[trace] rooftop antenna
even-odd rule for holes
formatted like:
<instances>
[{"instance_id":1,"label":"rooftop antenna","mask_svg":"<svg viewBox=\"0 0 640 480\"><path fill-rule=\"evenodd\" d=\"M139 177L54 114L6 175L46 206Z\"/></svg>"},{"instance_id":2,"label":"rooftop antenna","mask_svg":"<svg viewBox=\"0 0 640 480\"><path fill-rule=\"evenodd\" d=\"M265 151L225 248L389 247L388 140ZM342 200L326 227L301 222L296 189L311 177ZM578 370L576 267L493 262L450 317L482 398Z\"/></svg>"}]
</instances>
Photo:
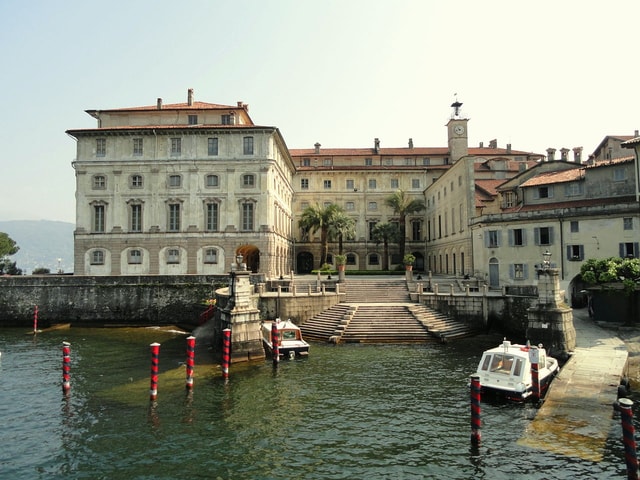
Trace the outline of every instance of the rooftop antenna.
<instances>
[{"instance_id":1,"label":"rooftop antenna","mask_svg":"<svg viewBox=\"0 0 640 480\"><path fill-rule=\"evenodd\" d=\"M458 117L460 112L460 107L464 104L460 102L459 102L457 98L457 93L454 94L455 98L455 102L451 104L451 106L454 110L453 115L454 117Z\"/></svg>"}]
</instances>

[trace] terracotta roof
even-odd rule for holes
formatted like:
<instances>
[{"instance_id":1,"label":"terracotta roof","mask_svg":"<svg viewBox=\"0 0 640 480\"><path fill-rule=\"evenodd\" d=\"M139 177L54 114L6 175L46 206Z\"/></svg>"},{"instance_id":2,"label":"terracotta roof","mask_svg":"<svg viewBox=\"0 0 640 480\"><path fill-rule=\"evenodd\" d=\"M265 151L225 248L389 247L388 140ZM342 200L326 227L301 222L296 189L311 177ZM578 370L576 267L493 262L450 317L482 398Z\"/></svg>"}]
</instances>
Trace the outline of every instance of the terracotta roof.
<instances>
[{"instance_id":1,"label":"terracotta roof","mask_svg":"<svg viewBox=\"0 0 640 480\"><path fill-rule=\"evenodd\" d=\"M622 197L614 197L591 199L576 200L572 201L535 204L530 204L524 205L510 209L504 209L503 212L520 212L546 210L565 208L574 208L596 206L600 206L625 203L635 203L635 196L624 196Z\"/></svg>"},{"instance_id":2,"label":"terracotta roof","mask_svg":"<svg viewBox=\"0 0 640 480\"><path fill-rule=\"evenodd\" d=\"M568 170L552 172L547 172L539 174L522 183L520 187L527 187L541 185L574 181L584 179L584 168L577 168Z\"/></svg>"},{"instance_id":3,"label":"terracotta roof","mask_svg":"<svg viewBox=\"0 0 640 480\"><path fill-rule=\"evenodd\" d=\"M621 164L631 162L635 160L635 156L630 156L626 157L622 157L606 160L597 161L590 165L586 165L586 168L594 168Z\"/></svg>"},{"instance_id":4,"label":"terracotta roof","mask_svg":"<svg viewBox=\"0 0 640 480\"><path fill-rule=\"evenodd\" d=\"M410 157L411 156L426 156L433 155L446 156L450 153L447 147L402 147L398 148L379 148L377 153L371 148L321 148L318 154L314 148L306 149L290 149L291 155L295 157L305 156L309 157L316 156L320 157L325 156L371 156L375 155L382 156L389 155ZM519 156L526 155L543 156L535 153L512 150L508 152L506 149L494 148L469 148L467 153L471 156L487 157L492 156Z\"/></svg>"},{"instance_id":5,"label":"terracotta roof","mask_svg":"<svg viewBox=\"0 0 640 480\"><path fill-rule=\"evenodd\" d=\"M139 131L153 130L160 131L189 130L209 130L213 129L217 130L250 129L254 130L259 129L275 129L275 127L252 125L254 124L234 125L210 124L205 125L201 124L193 125L183 124L185 125L151 125L119 126L96 128L72 129L66 131L66 133L71 135L84 133L87 134L92 134L112 132Z\"/></svg>"},{"instance_id":6,"label":"terracotta roof","mask_svg":"<svg viewBox=\"0 0 640 480\"><path fill-rule=\"evenodd\" d=\"M503 179L490 179L482 180L484 179L475 180L476 188L480 188L490 195L494 196L498 194L497 187L506 181Z\"/></svg>"},{"instance_id":7,"label":"terracotta roof","mask_svg":"<svg viewBox=\"0 0 640 480\"><path fill-rule=\"evenodd\" d=\"M134 111L143 111L182 110L218 110L222 109L225 110L236 110L243 107L209 103L205 102L193 101L191 105L187 103L163 104L161 109L158 109L157 104L155 105L132 107L99 110L95 109L85 111L88 113L95 112L106 112L110 113Z\"/></svg>"}]
</instances>

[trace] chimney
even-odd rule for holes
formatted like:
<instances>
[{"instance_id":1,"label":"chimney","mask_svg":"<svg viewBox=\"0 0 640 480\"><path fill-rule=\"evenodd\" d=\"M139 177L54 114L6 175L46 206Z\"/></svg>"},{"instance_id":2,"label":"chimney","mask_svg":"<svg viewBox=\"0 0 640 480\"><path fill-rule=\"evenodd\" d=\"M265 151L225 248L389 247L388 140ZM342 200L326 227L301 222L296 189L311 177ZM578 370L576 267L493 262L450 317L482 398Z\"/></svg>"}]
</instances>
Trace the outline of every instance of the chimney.
<instances>
[{"instance_id":1,"label":"chimney","mask_svg":"<svg viewBox=\"0 0 640 480\"><path fill-rule=\"evenodd\" d=\"M231 125L235 125L236 123L236 118L235 113L234 111L230 111L229 115L230 117L230 123Z\"/></svg>"},{"instance_id":2,"label":"chimney","mask_svg":"<svg viewBox=\"0 0 640 480\"><path fill-rule=\"evenodd\" d=\"M569 149L565 148L561 148L560 150L561 154L561 158L559 158L563 161L568 161L568 155Z\"/></svg>"},{"instance_id":3,"label":"chimney","mask_svg":"<svg viewBox=\"0 0 640 480\"><path fill-rule=\"evenodd\" d=\"M379 138L375 138L374 141L374 151L376 154L379 153L380 146L380 142Z\"/></svg>"},{"instance_id":4,"label":"chimney","mask_svg":"<svg viewBox=\"0 0 640 480\"><path fill-rule=\"evenodd\" d=\"M321 144L318 142L317 141L314 145L315 149L315 154L320 154L320 150Z\"/></svg>"},{"instance_id":5,"label":"chimney","mask_svg":"<svg viewBox=\"0 0 640 480\"><path fill-rule=\"evenodd\" d=\"M574 162L578 163L582 163L581 155L582 153L583 147L575 147L574 149L573 147L574 157Z\"/></svg>"},{"instance_id":6,"label":"chimney","mask_svg":"<svg viewBox=\"0 0 640 480\"><path fill-rule=\"evenodd\" d=\"M409 138L408 143L408 148L413 149L414 145L413 144L413 139L411 138Z\"/></svg>"},{"instance_id":7,"label":"chimney","mask_svg":"<svg viewBox=\"0 0 640 480\"><path fill-rule=\"evenodd\" d=\"M162 98L157 98L157 109L160 110L162 109Z\"/></svg>"},{"instance_id":8,"label":"chimney","mask_svg":"<svg viewBox=\"0 0 640 480\"><path fill-rule=\"evenodd\" d=\"M192 106L193 104L193 96L194 92L193 88L189 88L191 89L188 89L188 97L187 102L188 106Z\"/></svg>"},{"instance_id":9,"label":"chimney","mask_svg":"<svg viewBox=\"0 0 640 480\"><path fill-rule=\"evenodd\" d=\"M634 130L634 137L636 137L640 136L639 134L639 130L635 129L637 130Z\"/></svg>"},{"instance_id":10,"label":"chimney","mask_svg":"<svg viewBox=\"0 0 640 480\"><path fill-rule=\"evenodd\" d=\"M552 148L547 148L546 153L547 151L547 161L554 161L555 159L555 155L556 149Z\"/></svg>"},{"instance_id":11,"label":"chimney","mask_svg":"<svg viewBox=\"0 0 640 480\"><path fill-rule=\"evenodd\" d=\"M484 148L484 146L483 142L479 142L479 148Z\"/></svg>"},{"instance_id":12,"label":"chimney","mask_svg":"<svg viewBox=\"0 0 640 480\"><path fill-rule=\"evenodd\" d=\"M511 154L511 144L507 144L506 147L506 152L507 154Z\"/></svg>"},{"instance_id":13,"label":"chimney","mask_svg":"<svg viewBox=\"0 0 640 480\"><path fill-rule=\"evenodd\" d=\"M497 147L497 139L492 139L494 140L490 140L489 144L489 148L496 149Z\"/></svg>"}]
</instances>

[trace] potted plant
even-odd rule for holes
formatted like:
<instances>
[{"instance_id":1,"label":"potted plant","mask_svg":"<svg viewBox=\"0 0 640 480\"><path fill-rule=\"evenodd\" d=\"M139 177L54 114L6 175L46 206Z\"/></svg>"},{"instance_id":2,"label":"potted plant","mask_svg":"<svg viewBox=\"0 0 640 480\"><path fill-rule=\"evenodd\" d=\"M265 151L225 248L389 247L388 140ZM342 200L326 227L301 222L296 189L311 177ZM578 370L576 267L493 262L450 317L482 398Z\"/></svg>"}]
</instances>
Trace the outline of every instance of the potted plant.
<instances>
[{"instance_id":1,"label":"potted plant","mask_svg":"<svg viewBox=\"0 0 640 480\"><path fill-rule=\"evenodd\" d=\"M337 268L338 272L346 270L345 269L346 261L346 255L339 254L334 256L335 261Z\"/></svg>"},{"instance_id":2,"label":"potted plant","mask_svg":"<svg viewBox=\"0 0 640 480\"><path fill-rule=\"evenodd\" d=\"M408 253L404 255L403 259L403 263L405 266L407 271L411 271L416 258L413 254L409 253Z\"/></svg>"}]
</instances>

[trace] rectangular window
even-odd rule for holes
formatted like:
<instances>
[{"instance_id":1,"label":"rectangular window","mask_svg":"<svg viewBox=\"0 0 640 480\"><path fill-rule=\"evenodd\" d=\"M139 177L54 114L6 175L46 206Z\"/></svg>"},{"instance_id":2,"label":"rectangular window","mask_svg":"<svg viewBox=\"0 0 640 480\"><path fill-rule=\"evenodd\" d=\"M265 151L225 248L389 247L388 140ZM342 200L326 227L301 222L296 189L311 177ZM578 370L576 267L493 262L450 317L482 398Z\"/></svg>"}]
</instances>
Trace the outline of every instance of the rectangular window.
<instances>
[{"instance_id":1,"label":"rectangular window","mask_svg":"<svg viewBox=\"0 0 640 480\"><path fill-rule=\"evenodd\" d=\"M106 139L100 138L101 139L96 139L96 156L101 157L105 156L106 154Z\"/></svg>"},{"instance_id":2,"label":"rectangular window","mask_svg":"<svg viewBox=\"0 0 640 480\"><path fill-rule=\"evenodd\" d=\"M142 264L142 251L137 249L131 249L133 250L129 250L128 257L128 263L131 264Z\"/></svg>"},{"instance_id":3,"label":"rectangular window","mask_svg":"<svg viewBox=\"0 0 640 480\"><path fill-rule=\"evenodd\" d=\"M217 156L218 154L218 138L216 137L212 137L208 138L208 155L211 156Z\"/></svg>"},{"instance_id":4,"label":"rectangular window","mask_svg":"<svg viewBox=\"0 0 640 480\"><path fill-rule=\"evenodd\" d=\"M369 241L373 241L374 239L373 231L377 223L376 221L369 221L368 224L368 239Z\"/></svg>"},{"instance_id":5,"label":"rectangular window","mask_svg":"<svg viewBox=\"0 0 640 480\"><path fill-rule=\"evenodd\" d=\"M372 166L373 163L372 158L365 158L365 166Z\"/></svg>"},{"instance_id":6,"label":"rectangular window","mask_svg":"<svg viewBox=\"0 0 640 480\"><path fill-rule=\"evenodd\" d=\"M309 202L305 201L302 201L300 205L301 210L303 210L303 211L309 207Z\"/></svg>"},{"instance_id":7,"label":"rectangular window","mask_svg":"<svg viewBox=\"0 0 640 480\"><path fill-rule=\"evenodd\" d=\"M354 181L353 179L347 179L346 182L346 189L349 190L354 190L355 186Z\"/></svg>"},{"instance_id":8,"label":"rectangular window","mask_svg":"<svg viewBox=\"0 0 640 480\"><path fill-rule=\"evenodd\" d=\"M377 210L377 202L368 202L368 210L374 211Z\"/></svg>"},{"instance_id":9,"label":"rectangular window","mask_svg":"<svg viewBox=\"0 0 640 480\"><path fill-rule=\"evenodd\" d=\"M489 248L496 248L500 246L501 232L498 230L491 230L485 232L485 246Z\"/></svg>"},{"instance_id":10,"label":"rectangular window","mask_svg":"<svg viewBox=\"0 0 640 480\"><path fill-rule=\"evenodd\" d=\"M527 279L528 275L528 265L520 263L510 264L510 278L514 280L523 280Z\"/></svg>"},{"instance_id":11,"label":"rectangular window","mask_svg":"<svg viewBox=\"0 0 640 480\"><path fill-rule=\"evenodd\" d=\"M106 187L106 177L102 175L97 175L93 177L93 189L105 189Z\"/></svg>"},{"instance_id":12,"label":"rectangular window","mask_svg":"<svg viewBox=\"0 0 640 480\"><path fill-rule=\"evenodd\" d=\"M194 125L198 124L198 116L196 115L191 114L189 115L188 116L188 124L190 125Z\"/></svg>"},{"instance_id":13,"label":"rectangular window","mask_svg":"<svg viewBox=\"0 0 640 480\"><path fill-rule=\"evenodd\" d=\"M323 183L324 189L331 189L331 180L324 180Z\"/></svg>"},{"instance_id":14,"label":"rectangular window","mask_svg":"<svg viewBox=\"0 0 640 480\"><path fill-rule=\"evenodd\" d=\"M623 229L626 230L633 230L633 218L631 217L624 217L623 220Z\"/></svg>"},{"instance_id":15,"label":"rectangular window","mask_svg":"<svg viewBox=\"0 0 640 480\"><path fill-rule=\"evenodd\" d=\"M390 179L390 188L393 189L398 189L399 187L399 181L397 178L394 178Z\"/></svg>"},{"instance_id":16,"label":"rectangular window","mask_svg":"<svg viewBox=\"0 0 640 480\"><path fill-rule=\"evenodd\" d=\"M302 162L302 166L309 167L311 163L310 160L310 158L303 158Z\"/></svg>"},{"instance_id":17,"label":"rectangular window","mask_svg":"<svg viewBox=\"0 0 640 480\"><path fill-rule=\"evenodd\" d=\"M571 221L570 224L570 230L572 233L576 233L579 232L579 222L577 221Z\"/></svg>"},{"instance_id":18,"label":"rectangular window","mask_svg":"<svg viewBox=\"0 0 640 480\"><path fill-rule=\"evenodd\" d=\"M212 174L205 176L205 181L206 187L210 188L214 188L219 187L219 179L218 175Z\"/></svg>"},{"instance_id":19,"label":"rectangular window","mask_svg":"<svg viewBox=\"0 0 640 480\"><path fill-rule=\"evenodd\" d=\"M375 189L376 189L377 183L376 179L369 179L368 182L368 187L370 190Z\"/></svg>"},{"instance_id":20,"label":"rectangular window","mask_svg":"<svg viewBox=\"0 0 640 480\"><path fill-rule=\"evenodd\" d=\"M105 205L94 205L94 212L93 233L105 233Z\"/></svg>"},{"instance_id":21,"label":"rectangular window","mask_svg":"<svg viewBox=\"0 0 640 480\"><path fill-rule=\"evenodd\" d=\"M421 222L419 221L413 221L412 224L412 240L415 241L420 241L421 239Z\"/></svg>"},{"instance_id":22,"label":"rectangular window","mask_svg":"<svg viewBox=\"0 0 640 480\"><path fill-rule=\"evenodd\" d=\"M136 156L142 156L143 154L143 139L141 138L134 138L133 141L133 155Z\"/></svg>"},{"instance_id":23,"label":"rectangular window","mask_svg":"<svg viewBox=\"0 0 640 480\"><path fill-rule=\"evenodd\" d=\"M171 156L180 156L181 154L181 138L171 138Z\"/></svg>"},{"instance_id":24,"label":"rectangular window","mask_svg":"<svg viewBox=\"0 0 640 480\"><path fill-rule=\"evenodd\" d=\"M206 206L206 231L217 231L219 228L218 224L219 220L219 205L216 203L207 203Z\"/></svg>"},{"instance_id":25,"label":"rectangular window","mask_svg":"<svg viewBox=\"0 0 640 480\"><path fill-rule=\"evenodd\" d=\"M548 186L541 186L543 187L538 187L538 188L534 193L534 198L538 199L551 198L553 197L553 188Z\"/></svg>"},{"instance_id":26,"label":"rectangular window","mask_svg":"<svg viewBox=\"0 0 640 480\"><path fill-rule=\"evenodd\" d=\"M425 166L429 166L430 164L430 158L428 157L424 157L423 160L423 165Z\"/></svg>"},{"instance_id":27,"label":"rectangular window","mask_svg":"<svg viewBox=\"0 0 640 480\"><path fill-rule=\"evenodd\" d=\"M570 261L580 261L584 260L584 245L567 245L566 248L567 259Z\"/></svg>"},{"instance_id":28,"label":"rectangular window","mask_svg":"<svg viewBox=\"0 0 640 480\"><path fill-rule=\"evenodd\" d=\"M404 161L404 165L409 166L415 165L413 164L415 163L413 159L413 158L405 158Z\"/></svg>"},{"instance_id":29,"label":"rectangular window","mask_svg":"<svg viewBox=\"0 0 640 480\"><path fill-rule=\"evenodd\" d=\"M385 166L392 166L393 164L393 158L387 157L386 159L385 157L383 162Z\"/></svg>"},{"instance_id":30,"label":"rectangular window","mask_svg":"<svg viewBox=\"0 0 640 480\"><path fill-rule=\"evenodd\" d=\"M613 172L614 181L622 181L626 180L626 170L623 168L615 168Z\"/></svg>"},{"instance_id":31,"label":"rectangular window","mask_svg":"<svg viewBox=\"0 0 640 480\"><path fill-rule=\"evenodd\" d=\"M243 231L254 231L254 203L242 203L242 212L241 227Z\"/></svg>"},{"instance_id":32,"label":"rectangular window","mask_svg":"<svg viewBox=\"0 0 640 480\"><path fill-rule=\"evenodd\" d=\"M251 174L247 174L242 176L242 183L243 187L248 188L254 187L255 185L255 176Z\"/></svg>"},{"instance_id":33,"label":"rectangular window","mask_svg":"<svg viewBox=\"0 0 640 480\"><path fill-rule=\"evenodd\" d=\"M526 246L525 237L525 231L522 229L511 229L508 231L509 239L509 246Z\"/></svg>"},{"instance_id":34,"label":"rectangular window","mask_svg":"<svg viewBox=\"0 0 640 480\"><path fill-rule=\"evenodd\" d=\"M535 241L536 245L549 245L553 244L553 227L536 227L534 230Z\"/></svg>"},{"instance_id":35,"label":"rectangular window","mask_svg":"<svg viewBox=\"0 0 640 480\"><path fill-rule=\"evenodd\" d=\"M309 179L307 178L302 178L301 181L301 189L304 190L308 190L309 188Z\"/></svg>"},{"instance_id":36,"label":"rectangular window","mask_svg":"<svg viewBox=\"0 0 640 480\"><path fill-rule=\"evenodd\" d=\"M131 214L130 223L130 232L142 232L142 204L132 204L130 208L130 216Z\"/></svg>"},{"instance_id":37,"label":"rectangular window","mask_svg":"<svg viewBox=\"0 0 640 480\"><path fill-rule=\"evenodd\" d=\"M620 257L625 258L639 258L639 242L626 242L619 244L619 251Z\"/></svg>"},{"instance_id":38,"label":"rectangular window","mask_svg":"<svg viewBox=\"0 0 640 480\"><path fill-rule=\"evenodd\" d=\"M252 136L248 136L243 138L243 154L246 155L253 155L254 153L254 139Z\"/></svg>"},{"instance_id":39,"label":"rectangular window","mask_svg":"<svg viewBox=\"0 0 640 480\"><path fill-rule=\"evenodd\" d=\"M578 196L583 194L583 183L581 182L572 182L565 185L565 196Z\"/></svg>"},{"instance_id":40,"label":"rectangular window","mask_svg":"<svg viewBox=\"0 0 640 480\"><path fill-rule=\"evenodd\" d=\"M420 179L418 179L414 178L413 180L412 178L412 188L417 189L421 188L420 187Z\"/></svg>"},{"instance_id":41,"label":"rectangular window","mask_svg":"<svg viewBox=\"0 0 640 480\"><path fill-rule=\"evenodd\" d=\"M143 179L142 175L141 175L135 174L137 175L132 175L130 178L130 187L133 188L142 188L143 186Z\"/></svg>"},{"instance_id":42,"label":"rectangular window","mask_svg":"<svg viewBox=\"0 0 640 480\"><path fill-rule=\"evenodd\" d=\"M91 255L91 262L89 262L93 265L103 265L104 263L104 251L102 250L94 250Z\"/></svg>"},{"instance_id":43,"label":"rectangular window","mask_svg":"<svg viewBox=\"0 0 640 480\"><path fill-rule=\"evenodd\" d=\"M179 175L170 175L169 178L169 187L176 188L181 186L181 176Z\"/></svg>"},{"instance_id":44,"label":"rectangular window","mask_svg":"<svg viewBox=\"0 0 640 480\"><path fill-rule=\"evenodd\" d=\"M515 196L514 192L504 192L503 195L503 208L511 208L513 207L515 203L514 198L515 200Z\"/></svg>"},{"instance_id":45,"label":"rectangular window","mask_svg":"<svg viewBox=\"0 0 640 480\"><path fill-rule=\"evenodd\" d=\"M221 121L222 125L231 125L231 115L229 114L223 114L221 117Z\"/></svg>"},{"instance_id":46,"label":"rectangular window","mask_svg":"<svg viewBox=\"0 0 640 480\"><path fill-rule=\"evenodd\" d=\"M324 158L323 161L323 166L329 166L333 165L333 163L332 158Z\"/></svg>"},{"instance_id":47,"label":"rectangular window","mask_svg":"<svg viewBox=\"0 0 640 480\"><path fill-rule=\"evenodd\" d=\"M356 210L355 209L355 203L352 201L347 201L345 204L345 210L350 211Z\"/></svg>"},{"instance_id":48,"label":"rectangular window","mask_svg":"<svg viewBox=\"0 0 640 480\"><path fill-rule=\"evenodd\" d=\"M179 249L172 248L167 250L167 264L179 264L180 262L180 253Z\"/></svg>"},{"instance_id":49,"label":"rectangular window","mask_svg":"<svg viewBox=\"0 0 640 480\"><path fill-rule=\"evenodd\" d=\"M205 254L204 263L209 264L216 264L218 263L217 254L217 249L211 248L205 250Z\"/></svg>"},{"instance_id":50,"label":"rectangular window","mask_svg":"<svg viewBox=\"0 0 640 480\"><path fill-rule=\"evenodd\" d=\"M176 232L180 231L180 204L169 204L169 212L168 231L172 232Z\"/></svg>"}]
</instances>

